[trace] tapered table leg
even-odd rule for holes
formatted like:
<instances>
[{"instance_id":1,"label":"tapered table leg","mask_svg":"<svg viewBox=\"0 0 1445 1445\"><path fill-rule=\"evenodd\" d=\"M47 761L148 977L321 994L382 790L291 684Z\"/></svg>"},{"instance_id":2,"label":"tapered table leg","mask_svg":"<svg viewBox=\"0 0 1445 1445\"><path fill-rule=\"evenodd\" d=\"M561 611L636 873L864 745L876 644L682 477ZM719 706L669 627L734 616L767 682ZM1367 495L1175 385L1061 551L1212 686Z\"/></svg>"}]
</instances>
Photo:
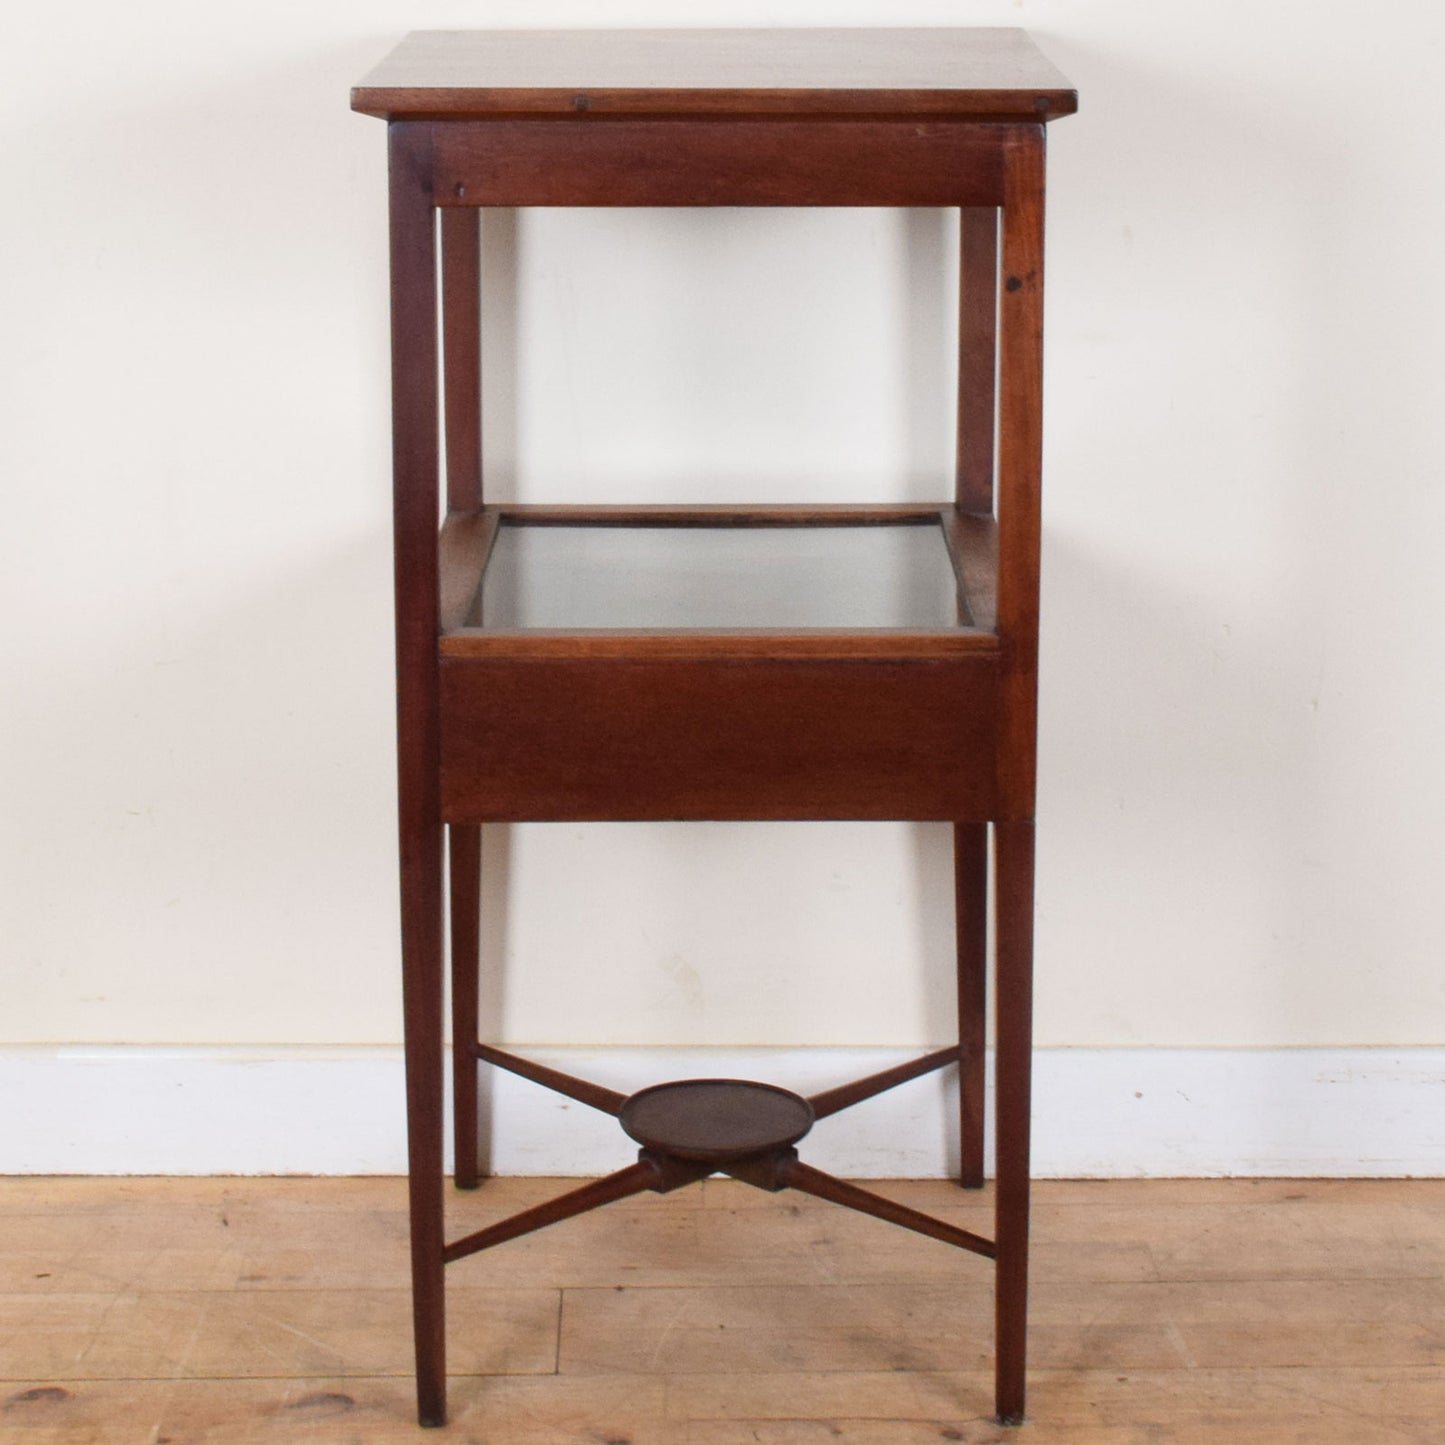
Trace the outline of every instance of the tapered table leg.
<instances>
[{"instance_id":1,"label":"tapered table leg","mask_svg":"<svg viewBox=\"0 0 1445 1445\"><path fill-rule=\"evenodd\" d=\"M454 1130L454 1184L459 1189L475 1189L479 1183L478 1061L476 1052L479 1034L480 893L481 835L480 826L451 824L448 830L448 855L450 890L452 1055Z\"/></svg>"},{"instance_id":2,"label":"tapered table leg","mask_svg":"<svg viewBox=\"0 0 1445 1445\"><path fill-rule=\"evenodd\" d=\"M980 1188L984 1181L987 977L986 972L987 890L987 823L958 823L954 829L955 911L958 1022L960 1054L959 1065L960 1183L966 1188Z\"/></svg>"},{"instance_id":3,"label":"tapered table leg","mask_svg":"<svg viewBox=\"0 0 1445 1445\"><path fill-rule=\"evenodd\" d=\"M473 512L483 504L480 390L480 283L479 212L473 208L441 211L442 319L447 505L449 512ZM453 1098L454 1102L454 1181L457 1188L474 1189L479 1183L476 1045L479 1037L479 994L480 828L474 825L452 824L449 828Z\"/></svg>"},{"instance_id":4,"label":"tapered table leg","mask_svg":"<svg viewBox=\"0 0 1445 1445\"><path fill-rule=\"evenodd\" d=\"M1013 821L995 824L997 964L996 991L996 1248L996 1402L999 1421L1020 1424L1024 1416L1028 1282L1032 1028L1032 970L1034 823Z\"/></svg>"},{"instance_id":5,"label":"tapered table leg","mask_svg":"<svg viewBox=\"0 0 1445 1445\"><path fill-rule=\"evenodd\" d=\"M999 784L1003 819L994 823L996 999L996 1405L1001 1423L1020 1423L1025 1410L1028 1271L1030 1102L1032 1038L1032 967L1039 584L1041 521L1044 130L1040 125L1013 128L1005 141L999 322L997 507L999 535L998 626L1004 653L1000 683Z\"/></svg>"},{"instance_id":6,"label":"tapered table leg","mask_svg":"<svg viewBox=\"0 0 1445 1445\"><path fill-rule=\"evenodd\" d=\"M963 207L960 213L960 298L955 499L961 512L990 513L994 504L994 443L997 369L998 213L996 208ZM986 970L987 823L960 822L954 830L956 952L960 1056L959 1073L960 1183L978 1189L984 1182L987 974Z\"/></svg>"},{"instance_id":7,"label":"tapered table leg","mask_svg":"<svg viewBox=\"0 0 1445 1445\"><path fill-rule=\"evenodd\" d=\"M439 797L438 606L437 563L438 476L437 324L434 221L427 156L429 128L402 121L389 125L394 511L398 724L398 780L404 1023L408 1132L410 1231L419 1421L426 1426L442 1426L446 1418L442 1192L443 1142L443 839Z\"/></svg>"}]
</instances>

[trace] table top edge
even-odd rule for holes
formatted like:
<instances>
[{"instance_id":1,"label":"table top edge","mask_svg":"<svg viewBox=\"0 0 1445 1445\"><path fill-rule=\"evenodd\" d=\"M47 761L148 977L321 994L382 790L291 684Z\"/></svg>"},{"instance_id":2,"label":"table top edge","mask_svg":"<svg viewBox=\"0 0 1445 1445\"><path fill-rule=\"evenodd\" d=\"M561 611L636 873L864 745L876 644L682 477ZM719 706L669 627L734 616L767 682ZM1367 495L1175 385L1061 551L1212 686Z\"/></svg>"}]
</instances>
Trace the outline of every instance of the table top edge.
<instances>
[{"instance_id":1,"label":"table top edge","mask_svg":"<svg viewBox=\"0 0 1445 1445\"><path fill-rule=\"evenodd\" d=\"M352 109L387 119L493 119L511 116L737 118L746 116L1048 121L1076 111L1077 91L1021 29L1003 27L840 30L496 30L412 32L351 90Z\"/></svg>"}]
</instances>

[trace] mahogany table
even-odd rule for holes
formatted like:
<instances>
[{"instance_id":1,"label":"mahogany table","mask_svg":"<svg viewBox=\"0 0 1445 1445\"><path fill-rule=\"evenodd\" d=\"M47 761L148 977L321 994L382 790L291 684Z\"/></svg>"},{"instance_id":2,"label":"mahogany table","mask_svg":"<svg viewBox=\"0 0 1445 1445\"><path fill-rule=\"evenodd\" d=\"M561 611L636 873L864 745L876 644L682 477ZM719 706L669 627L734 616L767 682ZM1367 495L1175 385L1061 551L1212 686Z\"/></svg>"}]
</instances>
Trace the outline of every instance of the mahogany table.
<instances>
[{"instance_id":1,"label":"mahogany table","mask_svg":"<svg viewBox=\"0 0 1445 1445\"><path fill-rule=\"evenodd\" d=\"M401 901L412 1255L419 1420L445 1423L444 1265L633 1192L670 1190L719 1172L768 1190L798 1188L994 1260L997 1416L1016 1424L1025 1410L1045 122L1075 110L1076 94L1019 30L916 30L413 33L352 92L353 108L388 120ZM479 207L561 206L956 206L962 214L957 469L953 495L928 505L579 507L486 505L481 471ZM480 825L491 820L946 819L955 827L959 1039L916 1061L808 1098L757 1081L683 1080L624 1096L478 1040ZM478 1184L477 1067L498 1066L608 1113L639 1147L636 1163L506 1221L449 1243L442 1232L444 829L449 833L457 1186ZM937 1068L958 1066L963 1185L982 1183L986 917L990 828L993 847L997 1173L994 1239L984 1239L803 1164L797 1147L814 1121ZM445 424L445 519L440 522L441 421Z\"/></svg>"}]
</instances>

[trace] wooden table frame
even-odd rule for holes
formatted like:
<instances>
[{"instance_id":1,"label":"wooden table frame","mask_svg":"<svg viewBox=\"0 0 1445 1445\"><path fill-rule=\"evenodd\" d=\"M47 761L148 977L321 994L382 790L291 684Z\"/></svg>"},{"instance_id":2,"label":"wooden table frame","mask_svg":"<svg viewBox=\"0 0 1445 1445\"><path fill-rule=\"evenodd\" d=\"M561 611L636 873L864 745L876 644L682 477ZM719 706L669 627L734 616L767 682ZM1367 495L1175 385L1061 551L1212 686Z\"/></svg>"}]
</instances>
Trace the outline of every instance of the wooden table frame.
<instances>
[{"instance_id":1,"label":"wooden table frame","mask_svg":"<svg viewBox=\"0 0 1445 1445\"><path fill-rule=\"evenodd\" d=\"M996 1271L996 1408L1001 1421L1019 1423L1024 1413L1028 1239L1036 706L1038 641L1045 119L1073 108L1071 91L956 104L954 114L855 114L741 103L728 115L686 113L695 91L619 116L572 96L570 114L475 113L450 91L427 104L392 86L360 89L353 104L389 119L395 564L402 937L411 1221L419 1419L430 1426L445 1422L444 1264L640 1188L668 1189L720 1170L768 1188L799 1187L994 1258ZM996 981L996 1238L985 1241L808 1168L785 1143L748 1158L684 1159L645 1145L637 1165L451 1244L443 1236L444 833L449 833L457 1186L478 1184L476 1067L488 1061L616 1115L624 1098L478 1041L480 824L528 818L943 818L954 823L959 1040L913 1063L809 1100L818 1116L928 1071L958 1062L962 1184L982 1183L988 835L992 827ZM481 469L478 208L562 205L950 206L961 209L958 459L955 497L928 507L574 509L485 506ZM960 626L951 630L493 633L465 623L502 520L544 525L872 525L938 521L959 576ZM732 747L717 743L719 705L762 719ZM607 717L623 696L647 746L630 752ZM598 752L590 768L557 765L568 726ZM445 407L446 518L440 529L439 400Z\"/></svg>"}]
</instances>

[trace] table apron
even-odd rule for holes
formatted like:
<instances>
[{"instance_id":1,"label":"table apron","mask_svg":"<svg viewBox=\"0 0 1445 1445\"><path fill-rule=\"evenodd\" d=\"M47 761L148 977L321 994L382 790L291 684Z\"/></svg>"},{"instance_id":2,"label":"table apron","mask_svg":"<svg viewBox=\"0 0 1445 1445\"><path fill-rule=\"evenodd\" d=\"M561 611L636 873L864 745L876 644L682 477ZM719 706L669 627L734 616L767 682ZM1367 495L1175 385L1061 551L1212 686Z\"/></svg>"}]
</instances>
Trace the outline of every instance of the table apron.
<instances>
[{"instance_id":1,"label":"table apron","mask_svg":"<svg viewBox=\"0 0 1445 1445\"><path fill-rule=\"evenodd\" d=\"M431 132L434 199L439 206L944 206L989 207L1003 203L1003 155L1007 136L1018 127L1004 123L898 120L707 121L695 120L510 120L426 122Z\"/></svg>"}]
</instances>

